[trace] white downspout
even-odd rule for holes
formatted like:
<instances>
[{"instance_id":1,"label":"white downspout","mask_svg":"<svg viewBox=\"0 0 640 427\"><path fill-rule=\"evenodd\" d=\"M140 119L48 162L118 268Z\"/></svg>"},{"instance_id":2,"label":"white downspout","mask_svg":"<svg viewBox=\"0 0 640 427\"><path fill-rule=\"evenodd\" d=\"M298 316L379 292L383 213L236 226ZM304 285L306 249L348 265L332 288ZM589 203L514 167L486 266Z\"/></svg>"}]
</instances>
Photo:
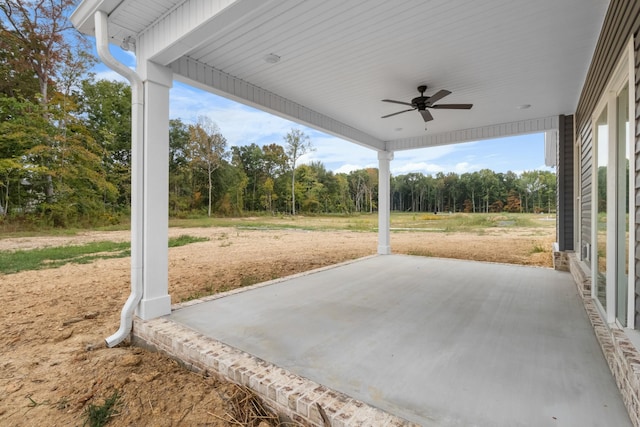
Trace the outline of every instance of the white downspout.
<instances>
[{"instance_id":1,"label":"white downspout","mask_svg":"<svg viewBox=\"0 0 640 427\"><path fill-rule=\"evenodd\" d=\"M141 248L143 228L140 222L142 215L139 199L142 194L142 172L138 162L142 159L143 135L143 82L137 73L115 59L110 53L107 16L105 12L99 11L94 14L97 52L99 57L108 67L124 77L130 82L132 94L131 133L132 170L131 223L131 292L121 311L120 327L114 334L105 339L108 347L116 346L128 337L132 329L134 312L142 297L142 253Z\"/></svg>"}]
</instances>

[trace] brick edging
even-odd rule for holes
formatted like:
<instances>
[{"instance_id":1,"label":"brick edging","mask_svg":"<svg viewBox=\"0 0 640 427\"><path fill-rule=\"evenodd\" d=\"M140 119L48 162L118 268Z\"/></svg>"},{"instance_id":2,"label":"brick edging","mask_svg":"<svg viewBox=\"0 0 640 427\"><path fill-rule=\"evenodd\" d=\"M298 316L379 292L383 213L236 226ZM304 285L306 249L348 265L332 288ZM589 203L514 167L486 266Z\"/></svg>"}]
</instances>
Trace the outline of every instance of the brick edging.
<instances>
[{"instance_id":1,"label":"brick edging","mask_svg":"<svg viewBox=\"0 0 640 427\"><path fill-rule=\"evenodd\" d=\"M571 272L583 302L585 310L590 321L605 358L620 391L632 423L636 427L640 427L640 353L629 339L622 329L609 327L602 318L590 293L590 279L585 277L584 271L573 253L570 257Z\"/></svg>"},{"instance_id":2,"label":"brick edging","mask_svg":"<svg viewBox=\"0 0 640 427\"><path fill-rule=\"evenodd\" d=\"M379 426L418 427L418 425L388 413L284 369L164 318L159 318L146 321L135 317L133 340L134 344L164 353L184 364L187 368L196 372L210 374L250 388L274 411L306 426L321 427L325 426L320 411L324 412L333 427L361 426L374 425Z\"/></svg>"}]
</instances>

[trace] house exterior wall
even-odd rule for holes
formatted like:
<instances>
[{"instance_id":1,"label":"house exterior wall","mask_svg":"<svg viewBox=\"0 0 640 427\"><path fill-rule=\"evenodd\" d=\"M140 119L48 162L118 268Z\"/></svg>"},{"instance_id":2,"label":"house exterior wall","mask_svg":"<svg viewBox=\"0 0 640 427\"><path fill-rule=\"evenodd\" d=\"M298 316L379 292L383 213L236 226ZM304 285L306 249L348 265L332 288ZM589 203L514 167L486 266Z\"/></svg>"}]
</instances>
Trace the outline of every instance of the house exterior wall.
<instances>
[{"instance_id":1,"label":"house exterior wall","mask_svg":"<svg viewBox=\"0 0 640 427\"><path fill-rule=\"evenodd\" d=\"M558 128L557 161L558 167L556 176L557 182L557 223L556 221L558 248L561 251L570 251L574 249L574 229L573 225L574 217L574 197L573 176L574 172L573 137L573 116L560 115L558 122Z\"/></svg>"},{"instance_id":2,"label":"house exterior wall","mask_svg":"<svg viewBox=\"0 0 640 427\"><path fill-rule=\"evenodd\" d=\"M629 217L629 231L635 247L635 327L640 330L640 106L640 1L611 0L579 101L575 115L576 138L580 141L579 165L574 165L579 171L578 180L580 188L579 212L581 225L579 232L581 247L576 247L577 256L571 256L570 268L584 300L585 307L629 413L632 422L636 427L640 426L640 353L628 337L638 331L629 331L606 323L591 296L591 262L588 249L592 243L592 187L594 151L594 139L592 119L598 103L603 97L608 84L625 49L633 37L633 57L635 72L631 81L635 83L635 117L630 117L635 123L635 134L632 141L634 156L630 163L630 171L634 177L635 185L632 190L635 195Z\"/></svg>"},{"instance_id":3,"label":"house exterior wall","mask_svg":"<svg viewBox=\"0 0 640 427\"><path fill-rule=\"evenodd\" d=\"M636 26L634 34L634 54L635 76L635 110L636 114L635 121L635 150L636 156L634 164L635 166L635 219L634 224L636 240L635 239L636 255L636 275L640 273L640 262L638 258L640 251L640 244L639 240L640 230L640 154L640 34L639 21L640 17L636 16ZM640 326L640 279L636 276L635 311L635 324Z\"/></svg>"},{"instance_id":4,"label":"house exterior wall","mask_svg":"<svg viewBox=\"0 0 640 427\"><path fill-rule=\"evenodd\" d=\"M612 0L604 21L603 26L583 88L575 116L577 136L581 138L581 190L580 213L582 221L581 234L582 248L574 248L581 251L585 263L590 265L590 260L586 256L585 245L593 245L591 231L592 190L593 135L591 118L598 102L602 97L606 86L624 49L632 36L634 36L636 73L635 74L635 91L636 101L635 169L636 183L635 196L635 210L632 225L634 230L636 251L636 291L640 291L640 135L639 131L640 115L640 43L637 36L640 30L640 2L621 0ZM640 318L640 295L636 293L636 326Z\"/></svg>"}]
</instances>

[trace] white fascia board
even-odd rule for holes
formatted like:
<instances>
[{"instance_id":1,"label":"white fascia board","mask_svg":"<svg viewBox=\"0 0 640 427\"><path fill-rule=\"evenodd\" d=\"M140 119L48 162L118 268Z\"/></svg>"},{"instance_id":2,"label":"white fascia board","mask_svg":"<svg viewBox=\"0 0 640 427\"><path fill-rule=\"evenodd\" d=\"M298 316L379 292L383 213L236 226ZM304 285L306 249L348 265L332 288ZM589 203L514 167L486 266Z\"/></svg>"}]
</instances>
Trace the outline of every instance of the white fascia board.
<instances>
[{"instance_id":1,"label":"white fascia board","mask_svg":"<svg viewBox=\"0 0 640 427\"><path fill-rule=\"evenodd\" d=\"M366 133L290 100L244 81L200 62L187 58L182 58L171 65L175 79L196 87L239 102L338 137L374 150L385 151L385 142Z\"/></svg>"},{"instance_id":2,"label":"white fascia board","mask_svg":"<svg viewBox=\"0 0 640 427\"><path fill-rule=\"evenodd\" d=\"M159 19L140 33L138 43L143 49L145 58L161 65L167 66L179 58L186 55L214 38L230 26L235 25L240 25L269 5L270 1L260 0L209 0L205 2L198 0L187 0Z\"/></svg>"},{"instance_id":3,"label":"white fascia board","mask_svg":"<svg viewBox=\"0 0 640 427\"><path fill-rule=\"evenodd\" d=\"M104 11L109 15L114 11L123 0L83 0L71 14L70 19L74 27L84 34L95 36L95 29L94 16L97 11Z\"/></svg>"},{"instance_id":4,"label":"white fascia board","mask_svg":"<svg viewBox=\"0 0 640 427\"><path fill-rule=\"evenodd\" d=\"M396 151L413 149L434 146L446 145L467 142L498 138L524 134L539 133L558 129L558 116L546 117L492 125L468 129L452 131L443 133L386 141L388 151Z\"/></svg>"}]
</instances>

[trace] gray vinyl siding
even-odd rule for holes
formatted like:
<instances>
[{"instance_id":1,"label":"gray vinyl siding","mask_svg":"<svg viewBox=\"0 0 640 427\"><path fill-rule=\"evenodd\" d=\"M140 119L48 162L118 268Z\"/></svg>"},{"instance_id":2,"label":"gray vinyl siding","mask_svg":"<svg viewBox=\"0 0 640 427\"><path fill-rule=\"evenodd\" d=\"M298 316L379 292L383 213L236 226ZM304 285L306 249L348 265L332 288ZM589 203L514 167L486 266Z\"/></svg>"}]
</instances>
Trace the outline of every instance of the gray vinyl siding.
<instances>
[{"instance_id":1,"label":"gray vinyl siding","mask_svg":"<svg viewBox=\"0 0 640 427\"><path fill-rule=\"evenodd\" d=\"M582 143L581 148L581 170L580 183L582 191L582 195L580 203L581 209L581 234L582 246L581 250L586 249L586 244L591 244L591 238L592 194L592 177L593 149L591 128L587 127L580 135ZM590 255L586 253L585 261L590 267Z\"/></svg>"},{"instance_id":2,"label":"gray vinyl siding","mask_svg":"<svg viewBox=\"0 0 640 427\"><path fill-rule=\"evenodd\" d=\"M636 271L635 318L635 325L639 330L640 320L640 38L638 32L640 29L640 12L637 12L636 19L636 25L634 28L634 44L635 84L635 143L635 216L634 226L636 239L635 242L636 260L635 258Z\"/></svg>"},{"instance_id":3,"label":"gray vinyl siding","mask_svg":"<svg viewBox=\"0 0 640 427\"><path fill-rule=\"evenodd\" d=\"M581 139L581 174L580 178L582 187L581 212L582 224L581 235L583 243L591 243L592 172L593 148L593 136L591 126L591 118L597 103L603 97L603 92L620 57L630 38L634 35L635 59L636 68L635 79L636 114L635 157L635 211L633 221L636 251L636 326L640 326L640 266L640 78L640 43L637 38L640 27L640 1L612 0L607 13L578 104L575 116L576 122L576 131Z\"/></svg>"},{"instance_id":4,"label":"gray vinyl siding","mask_svg":"<svg viewBox=\"0 0 640 427\"><path fill-rule=\"evenodd\" d=\"M556 177L557 181L557 235L559 250L564 251L569 250L573 250L574 236L574 230L573 226L574 216L574 195L573 178L574 174L573 137L573 116L566 116L562 115L559 117L558 140L558 168Z\"/></svg>"}]
</instances>

